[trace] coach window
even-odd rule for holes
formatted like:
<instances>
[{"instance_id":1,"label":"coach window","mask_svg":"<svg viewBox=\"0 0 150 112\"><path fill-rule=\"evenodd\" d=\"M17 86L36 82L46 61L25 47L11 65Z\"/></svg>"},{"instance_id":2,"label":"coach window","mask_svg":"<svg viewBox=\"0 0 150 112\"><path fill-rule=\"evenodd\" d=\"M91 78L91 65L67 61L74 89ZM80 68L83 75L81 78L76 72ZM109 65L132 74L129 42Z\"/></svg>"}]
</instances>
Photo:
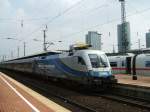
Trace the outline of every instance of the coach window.
<instances>
[{"instance_id":1,"label":"coach window","mask_svg":"<svg viewBox=\"0 0 150 112\"><path fill-rule=\"evenodd\" d=\"M117 62L110 62L111 67L117 67Z\"/></svg>"},{"instance_id":2,"label":"coach window","mask_svg":"<svg viewBox=\"0 0 150 112\"><path fill-rule=\"evenodd\" d=\"M122 61L122 66L125 66L124 61Z\"/></svg>"},{"instance_id":3,"label":"coach window","mask_svg":"<svg viewBox=\"0 0 150 112\"><path fill-rule=\"evenodd\" d=\"M78 57L78 63L79 63L83 65L85 65L85 63L82 57Z\"/></svg>"},{"instance_id":4,"label":"coach window","mask_svg":"<svg viewBox=\"0 0 150 112\"><path fill-rule=\"evenodd\" d=\"M150 67L150 61L145 61L145 67Z\"/></svg>"},{"instance_id":5,"label":"coach window","mask_svg":"<svg viewBox=\"0 0 150 112\"><path fill-rule=\"evenodd\" d=\"M41 59L46 59L46 56L42 56Z\"/></svg>"}]
</instances>

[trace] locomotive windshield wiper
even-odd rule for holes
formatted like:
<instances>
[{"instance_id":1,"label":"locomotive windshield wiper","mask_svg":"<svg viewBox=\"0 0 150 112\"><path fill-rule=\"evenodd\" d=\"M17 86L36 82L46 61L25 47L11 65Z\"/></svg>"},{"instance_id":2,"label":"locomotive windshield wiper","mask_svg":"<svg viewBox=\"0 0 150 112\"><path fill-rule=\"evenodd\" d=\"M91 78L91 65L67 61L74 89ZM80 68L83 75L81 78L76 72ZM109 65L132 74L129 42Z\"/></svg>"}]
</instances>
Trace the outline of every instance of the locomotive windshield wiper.
<instances>
[{"instance_id":1,"label":"locomotive windshield wiper","mask_svg":"<svg viewBox=\"0 0 150 112\"><path fill-rule=\"evenodd\" d=\"M99 57L100 65L100 67L107 67L106 62L105 62L100 58L102 57Z\"/></svg>"},{"instance_id":2,"label":"locomotive windshield wiper","mask_svg":"<svg viewBox=\"0 0 150 112\"><path fill-rule=\"evenodd\" d=\"M99 59L101 63L102 67L108 67L108 64L105 56L104 55L102 56L103 55L99 56Z\"/></svg>"}]
</instances>

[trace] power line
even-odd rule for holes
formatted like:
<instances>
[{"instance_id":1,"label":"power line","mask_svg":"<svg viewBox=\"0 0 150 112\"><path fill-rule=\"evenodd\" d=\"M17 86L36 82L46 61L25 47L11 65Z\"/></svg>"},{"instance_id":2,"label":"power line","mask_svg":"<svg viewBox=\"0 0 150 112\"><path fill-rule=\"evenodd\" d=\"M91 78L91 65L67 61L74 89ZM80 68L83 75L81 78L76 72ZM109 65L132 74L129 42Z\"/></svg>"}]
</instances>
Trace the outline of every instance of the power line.
<instances>
[{"instance_id":1,"label":"power line","mask_svg":"<svg viewBox=\"0 0 150 112\"><path fill-rule=\"evenodd\" d=\"M33 18L22 19L10 18L0 18L0 20L5 21L23 21L21 20L28 21L34 21L38 20L49 19L50 18L48 15L47 17L43 17ZM72 9L82 2L84 0L82 0L78 1L78 2L74 4L70 7L66 9L61 13L58 14L50 19L46 24L50 23L50 22L59 17L70 11Z\"/></svg>"},{"instance_id":2,"label":"power line","mask_svg":"<svg viewBox=\"0 0 150 112\"><path fill-rule=\"evenodd\" d=\"M10 37L14 36L13 37L18 35L16 34L6 34L2 33L1 32L0 37L8 36L12 36Z\"/></svg>"},{"instance_id":3,"label":"power line","mask_svg":"<svg viewBox=\"0 0 150 112\"><path fill-rule=\"evenodd\" d=\"M120 18L113 19L109 21L104 23L98 24L97 25L93 25L94 26L89 27L76 32L74 32L70 34L62 37L70 36L69 37L76 34L81 33L81 32L95 27L101 26L115 22L121 19ZM129 15L127 15L127 17L133 16L139 14L146 12L150 10L150 8L145 9L140 11L137 11ZM54 20L63 15L63 13L59 14L57 16L54 17L50 21L48 21L50 23L53 22ZM36 30L36 31L38 30L40 31L39 29L41 29L42 28L42 26ZM64 14L67 13L69 10L68 11L66 10L64 12L66 12ZM34 31L29 34L34 33ZM83 0L81 0L82 2ZM45 24L42 24L45 25ZM71 9L70 9L71 10Z\"/></svg>"},{"instance_id":4,"label":"power line","mask_svg":"<svg viewBox=\"0 0 150 112\"><path fill-rule=\"evenodd\" d=\"M128 6L132 7L138 14L139 10L135 7L131 4L133 3L129 3ZM139 16L142 17L144 20L145 18L145 17L141 15ZM143 22L143 24L144 24L144 23Z\"/></svg>"},{"instance_id":5,"label":"power line","mask_svg":"<svg viewBox=\"0 0 150 112\"><path fill-rule=\"evenodd\" d=\"M95 25L89 27L76 32L74 32L70 34L63 36L64 37L69 37L76 34L81 33L86 30L96 27L103 26L104 25L111 24L112 23L120 20L120 18L116 18L114 19L113 19L107 22ZM130 17L135 15L143 13L150 10L150 8L149 8L142 10L137 12L137 11L131 14L126 16L126 17Z\"/></svg>"},{"instance_id":6,"label":"power line","mask_svg":"<svg viewBox=\"0 0 150 112\"><path fill-rule=\"evenodd\" d=\"M92 26L81 30L76 32L74 32L70 34L63 36L64 37L68 36L69 37L76 34L81 33L83 31L96 27L105 25L110 24L119 20L120 20L120 18L116 18L114 19L113 19L104 23L99 24L95 25ZM127 17L129 17L139 14L146 12L150 10L150 8L147 8L140 11L137 11L133 13L126 16ZM56 15L55 17L57 18ZM55 19L54 17L53 19ZM81 0L81 1L82 1L83 0ZM99 7L100 7L100 6L99 5ZM96 8L95 7L95 9L96 9ZM53 21L53 20L52 19L52 21ZM38 28L38 30L39 30L39 29Z\"/></svg>"},{"instance_id":7,"label":"power line","mask_svg":"<svg viewBox=\"0 0 150 112\"><path fill-rule=\"evenodd\" d=\"M52 22L56 19L60 17L61 16L62 16L66 13L70 11L72 9L78 5L83 1L85 0L81 0L79 1L68 8L61 13L58 14L49 20L47 23L43 24L38 28L33 31L26 36L31 35L39 30L40 32L40 30L42 27L42 26L46 24L46 25ZM23 19L18 19L18 21L21 21L22 24L22 21L28 21L32 20L30 21L35 20L47 19L50 17L40 17L42 18L37 18ZM87 12L90 12L94 10L108 6L108 4L104 4L102 5L101 5L97 7L91 9ZM0 18L0 20L6 19L7 20L16 20L13 18ZM23 27L23 24L22 25Z\"/></svg>"},{"instance_id":8,"label":"power line","mask_svg":"<svg viewBox=\"0 0 150 112\"><path fill-rule=\"evenodd\" d=\"M81 33L82 31L90 29L96 27L101 26L115 22L119 20L121 18L115 18L117 19L113 19L107 22L95 25L81 30L70 34L65 36L70 36L76 34L77 33ZM70 10L84 0L80 0L79 2L75 3L72 7L72 8L70 7L62 12L65 12L61 14L59 14L56 16L55 16L49 21L47 23L49 22L50 23L59 17L66 13ZM146 12L150 10L150 8L145 8L147 9L144 9L140 11L135 10L137 11L133 13L126 16L128 17L132 16ZM45 25L44 23L42 26L30 33L31 34L32 34L38 30L42 28L43 25ZM94 9L100 8L104 5L100 6L99 6ZM93 9L95 8L91 9L91 10L95 10Z\"/></svg>"},{"instance_id":9,"label":"power line","mask_svg":"<svg viewBox=\"0 0 150 112\"><path fill-rule=\"evenodd\" d=\"M25 21L35 21L47 19L50 17L48 16L46 17L31 18L23 19ZM0 18L0 21L22 21L22 19L10 18Z\"/></svg>"},{"instance_id":10,"label":"power line","mask_svg":"<svg viewBox=\"0 0 150 112\"><path fill-rule=\"evenodd\" d=\"M121 20L119 19L121 18L116 18L114 19L113 19L104 23L99 24L95 25L89 27L76 32L70 33L72 34L65 35L62 37L68 37L81 33L86 30L90 30L89 29L97 27L102 26L113 23L114 22ZM147 9L144 9L140 11L137 12L137 11L133 13L126 16L127 17L129 17L139 14L146 12L150 10L150 8L145 8ZM34 32L39 30L39 28L34 31L31 33L35 33ZM42 27L41 25L40 30ZM56 16L56 18L57 18L57 17Z\"/></svg>"},{"instance_id":11,"label":"power line","mask_svg":"<svg viewBox=\"0 0 150 112\"><path fill-rule=\"evenodd\" d=\"M44 24L43 24L38 28L31 32L27 35L25 36L27 37L33 35L33 33L38 32L36 31L40 31L41 28L46 25L52 22L58 18L69 12L69 11L78 5L83 1L85 0L81 0L77 2L68 8L66 9L61 13L60 13L53 17L48 21ZM11 20L11 18L6 18L7 20ZM18 58L19 56L19 47L18 49ZM22 19L18 20L21 21L22 21ZM24 40L27 38L23 39ZM2 21L2 18L1 19ZM47 19L47 18L46 17L46 19Z\"/></svg>"},{"instance_id":12,"label":"power line","mask_svg":"<svg viewBox=\"0 0 150 112\"><path fill-rule=\"evenodd\" d=\"M62 16L71 10L78 5L83 1L85 0L81 0L77 2L68 8L66 9L61 13L60 13L53 17L48 21L44 24L43 24L38 28L33 31L27 35L25 36L27 37L32 35L36 32L40 30L43 26L48 25L50 23L51 23L58 18Z\"/></svg>"}]
</instances>

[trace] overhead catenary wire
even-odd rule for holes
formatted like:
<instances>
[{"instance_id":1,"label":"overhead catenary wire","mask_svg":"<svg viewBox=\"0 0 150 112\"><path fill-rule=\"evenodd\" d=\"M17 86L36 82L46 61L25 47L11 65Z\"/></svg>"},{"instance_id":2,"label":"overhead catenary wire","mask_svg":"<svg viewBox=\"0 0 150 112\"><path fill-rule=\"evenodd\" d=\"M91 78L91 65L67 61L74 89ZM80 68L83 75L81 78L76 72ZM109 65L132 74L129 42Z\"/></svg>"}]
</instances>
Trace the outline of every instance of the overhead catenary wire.
<instances>
[{"instance_id":1,"label":"overhead catenary wire","mask_svg":"<svg viewBox=\"0 0 150 112\"><path fill-rule=\"evenodd\" d=\"M120 18L117 18L110 20L106 22L95 25L89 27L76 32L74 32L70 34L62 36L63 37L67 38L65 37L71 37L69 36L75 35L81 33L86 30L97 27L105 25L110 24L119 20L120 20ZM139 14L146 12L150 10L150 8L147 8L140 11L137 11L137 9L134 13L130 14L129 14L125 17L129 17ZM57 18L61 15L58 15L56 16L49 21L50 23L54 20L53 19L55 20L55 18ZM41 28L37 29L30 34L34 33L40 29L42 28L40 27ZM70 11L68 10L63 11L66 13L66 11ZM98 6L100 7L98 8L104 7L102 6ZM98 7L95 8L96 10ZM79 1L81 2L83 0ZM94 7L93 9L91 10L94 10ZM77 4L78 4L78 3L77 2ZM69 7L69 9L70 9L70 8ZM44 25L44 24L43 23L43 25Z\"/></svg>"},{"instance_id":2,"label":"overhead catenary wire","mask_svg":"<svg viewBox=\"0 0 150 112\"><path fill-rule=\"evenodd\" d=\"M41 31L39 30L43 27L41 26L44 25L42 26L47 25L49 23L50 23L59 17L63 15L68 12L76 6L78 5L83 1L85 0L81 0L79 1L68 8L61 13L60 13L52 18L48 21L46 25L46 23L44 24L42 24L39 28L31 32L31 33L27 35L28 36L30 36L30 34L32 35L32 33L37 33L35 32ZM47 19L50 17L40 17L42 18L37 18L23 19L19 19L17 20L21 22L21 27L23 27L23 21L27 21L30 20L28 21L32 20L30 21L35 20ZM93 8L92 7L89 11L88 9L88 13L98 9L103 8L108 6L108 3L104 4L103 4ZM6 19L7 20L16 20L13 18L0 18L0 20Z\"/></svg>"},{"instance_id":3,"label":"overhead catenary wire","mask_svg":"<svg viewBox=\"0 0 150 112\"><path fill-rule=\"evenodd\" d=\"M80 30L81 31L73 32L74 33L68 34L68 35L65 35L63 37L69 37L78 34L86 30L91 29L91 28L99 27L100 26L106 25L115 22L121 19L120 18L113 19L103 23L101 23L96 25L93 25L89 27ZM137 11L131 14L127 15L127 17L133 16L137 14L140 14L149 11L150 10L150 8L145 9L140 11ZM54 20L52 20L52 17L51 19L53 23L53 21L56 20L59 17L59 15L55 16L56 18L53 18ZM42 31L40 29L42 28L42 26L40 27L41 28L35 31ZM33 35L33 34L30 35L30 34L26 34L30 36ZM37 33L33 31L33 33ZM49 20L51 24L51 21ZM43 25L45 25L45 23ZM66 13L66 12L65 12ZM58 17L57 16L58 16ZM30 32L29 32L30 33ZM32 33L32 32L31 32ZM65 39L66 39L66 38Z\"/></svg>"},{"instance_id":4,"label":"overhead catenary wire","mask_svg":"<svg viewBox=\"0 0 150 112\"><path fill-rule=\"evenodd\" d=\"M50 16L46 16L44 17L38 17L28 18L20 19L8 17L0 17L0 21L19 21L19 22L23 20L26 21L35 21L46 20L50 18ZM70 7L64 10L62 13L58 14L59 15L60 15L67 12L73 8L77 5L81 3L80 2L84 1L82 0L78 1L78 2L74 4ZM91 10L91 11L97 9L98 9L105 6L106 5L108 4L104 4L102 5L101 5L92 9ZM106 0L106 1L107 1L108 0ZM56 16L57 16L57 15L56 14Z\"/></svg>"},{"instance_id":5,"label":"overhead catenary wire","mask_svg":"<svg viewBox=\"0 0 150 112\"><path fill-rule=\"evenodd\" d=\"M79 1L72 5L68 8L66 9L61 13L60 13L53 17L45 23L43 24L39 27L33 31L24 36L25 37L29 37L38 31L42 31L40 30L44 27L42 26L48 25L48 24L53 22L53 21L67 13L81 3L83 3L81 2L85 0L79 0ZM12 20L14 19L8 18L4 18L8 20ZM23 39L21 40L24 41L27 39L27 38ZM19 21L25 20L23 19L19 19ZM46 17L46 19L50 19L48 18ZM2 18L1 19L2 21ZM37 19L38 19L38 18L37 17ZM39 17L39 19L40 19L40 18Z\"/></svg>"},{"instance_id":6,"label":"overhead catenary wire","mask_svg":"<svg viewBox=\"0 0 150 112\"><path fill-rule=\"evenodd\" d=\"M83 1L85 0L80 0L74 4L68 8L63 11L62 13L58 13L57 15L53 17L45 23L43 24L39 27L33 31L26 35L26 37L30 36L37 32L38 31L40 31L40 29L44 28L42 27L51 23L58 18L62 16L71 10L78 5Z\"/></svg>"},{"instance_id":7,"label":"overhead catenary wire","mask_svg":"<svg viewBox=\"0 0 150 112\"><path fill-rule=\"evenodd\" d=\"M71 33L67 35L62 36L60 37L65 37L65 39L67 38L71 38L69 37L74 36L78 34L83 32L84 31L89 30L89 29L97 27L102 26L113 23L114 22L121 20L119 19L121 18L117 18L110 20L106 22L95 25L91 26L87 28L85 28L79 31ZM133 12L135 13L129 14L125 17L129 17L139 14L146 12L150 10L150 8L145 8L147 9L144 9L140 11L136 12L138 11ZM36 29L36 31L40 31L39 29ZM31 32L34 33L35 31ZM42 27L41 25L40 29ZM57 18L56 15L55 17ZM33 40L32 38L31 40ZM52 19L51 18L51 20L52 20Z\"/></svg>"},{"instance_id":8,"label":"overhead catenary wire","mask_svg":"<svg viewBox=\"0 0 150 112\"><path fill-rule=\"evenodd\" d=\"M29 18L23 19L24 21L35 21L47 19L50 17L39 17L37 18ZM21 21L23 20L21 19L11 18L0 18L0 21Z\"/></svg>"},{"instance_id":9,"label":"overhead catenary wire","mask_svg":"<svg viewBox=\"0 0 150 112\"><path fill-rule=\"evenodd\" d=\"M74 32L70 34L62 36L63 37L69 37L73 35L81 33L86 30L90 30L89 29L101 26L105 25L110 24L112 23L120 20L120 18L116 18L111 20L110 20L104 23L102 23L95 25L89 27L76 32ZM126 16L126 17L130 17L135 15L143 13L147 11L150 11L150 8L146 8L148 9L144 9L142 10L137 12L137 11L133 13Z\"/></svg>"},{"instance_id":10,"label":"overhead catenary wire","mask_svg":"<svg viewBox=\"0 0 150 112\"><path fill-rule=\"evenodd\" d=\"M33 31L26 35L26 37L28 37L34 34L35 33L40 31L40 29L44 28L42 27L52 22L58 18L62 16L78 5L81 3L83 3L81 2L85 0L80 0L68 8L63 11L63 12L58 14L50 19L50 20L43 24L39 27ZM49 17L43 17L39 18L35 18L23 19L16 19L21 22L21 26L23 26L23 22L21 21L27 21L38 20L45 19L49 19ZM89 10L88 12L91 12L100 8L102 8L108 6L108 4L102 4L104 5L100 5L96 7ZM15 20L15 18L0 18L0 20Z\"/></svg>"}]
</instances>

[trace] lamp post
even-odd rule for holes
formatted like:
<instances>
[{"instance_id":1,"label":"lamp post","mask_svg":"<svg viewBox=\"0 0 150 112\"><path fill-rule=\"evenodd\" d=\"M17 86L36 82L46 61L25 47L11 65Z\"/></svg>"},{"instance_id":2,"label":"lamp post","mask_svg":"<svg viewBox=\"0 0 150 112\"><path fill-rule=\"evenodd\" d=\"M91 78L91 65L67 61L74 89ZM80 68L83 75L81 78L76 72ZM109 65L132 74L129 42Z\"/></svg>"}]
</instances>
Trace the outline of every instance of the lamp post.
<instances>
[{"instance_id":1,"label":"lamp post","mask_svg":"<svg viewBox=\"0 0 150 112\"><path fill-rule=\"evenodd\" d=\"M17 55L19 59L19 53L20 49L18 45L17 50Z\"/></svg>"},{"instance_id":2,"label":"lamp post","mask_svg":"<svg viewBox=\"0 0 150 112\"><path fill-rule=\"evenodd\" d=\"M9 36L8 38L3 38L3 39L8 39L9 40L23 41L16 38L10 38ZM26 55L26 42L23 42L23 45L24 47L23 48L24 48L24 57ZM19 58L20 53L19 53L20 52L20 49L19 46L17 47L17 56ZM12 54L11 54L12 55ZM12 57L12 56L11 57Z\"/></svg>"},{"instance_id":3,"label":"lamp post","mask_svg":"<svg viewBox=\"0 0 150 112\"><path fill-rule=\"evenodd\" d=\"M138 43L138 48L140 51L141 47L141 42L139 38L138 41L135 43Z\"/></svg>"},{"instance_id":4,"label":"lamp post","mask_svg":"<svg viewBox=\"0 0 150 112\"><path fill-rule=\"evenodd\" d=\"M26 42L24 42L24 57L26 54Z\"/></svg>"},{"instance_id":5,"label":"lamp post","mask_svg":"<svg viewBox=\"0 0 150 112\"><path fill-rule=\"evenodd\" d=\"M13 51L11 51L11 59L13 59Z\"/></svg>"}]
</instances>

